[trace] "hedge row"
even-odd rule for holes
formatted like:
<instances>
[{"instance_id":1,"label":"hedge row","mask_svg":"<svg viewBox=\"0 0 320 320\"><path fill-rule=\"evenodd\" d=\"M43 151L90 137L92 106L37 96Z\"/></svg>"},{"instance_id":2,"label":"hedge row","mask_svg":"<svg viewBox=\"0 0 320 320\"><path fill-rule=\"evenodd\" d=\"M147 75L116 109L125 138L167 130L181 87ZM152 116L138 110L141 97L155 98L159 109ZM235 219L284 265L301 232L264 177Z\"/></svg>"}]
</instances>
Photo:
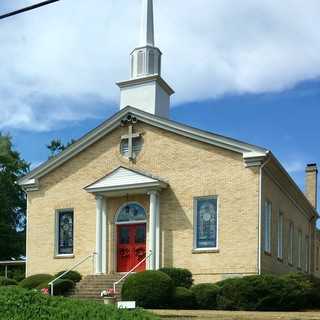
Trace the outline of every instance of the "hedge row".
<instances>
[{"instance_id":1,"label":"hedge row","mask_svg":"<svg viewBox=\"0 0 320 320\"><path fill-rule=\"evenodd\" d=\"M200 284L192 286L190 289L182 286L175 287L176 282L168 276L169 272L165 273L158 271L150 271L130 276L124 284L122 294L123 299L133 300L137 301L138 306L148 308L202 309L237 310L260 311L294 311L306 309L320 309L320 280L303 274L288 274L283 276L265 275L228 279L215 284Z\"/></svg>"},{"instance_id":2,"label":"hedge row","mask_svg":"<svg viewBox=\"0 0 320 320\"><path fill-rule=\"evenodd\" d=\"M49 283L64 273L66 271L61 271L53 276L49 274L38 274L28 277L19 283L19 286L25 289L39 289L37 290L46 289L50 289ZM60 296L61 295L66 295L70 290L74 288L76 282L80 281L82 277L77 271L71 271L65 275L54 283L54 295Z\"/></svg>"},{"instance_id":3,"label":"hedge row","mask_svg":"<svg viewBox=\"0 0 320 320\"><path fill-rule=\"evenodd\" d=\"M52 297L44 295L34 290L28 290L18 287L0 287L0 309L1 319L28 320L36 320L40 319L51 320L88 320L100 320L104 319L113 320L158 320L158 318L150 314L140 310L133 311L119 310L113 307L106 306L95 302L89 302L79 301L58 297Z\"/></svg>"}]
</instances>

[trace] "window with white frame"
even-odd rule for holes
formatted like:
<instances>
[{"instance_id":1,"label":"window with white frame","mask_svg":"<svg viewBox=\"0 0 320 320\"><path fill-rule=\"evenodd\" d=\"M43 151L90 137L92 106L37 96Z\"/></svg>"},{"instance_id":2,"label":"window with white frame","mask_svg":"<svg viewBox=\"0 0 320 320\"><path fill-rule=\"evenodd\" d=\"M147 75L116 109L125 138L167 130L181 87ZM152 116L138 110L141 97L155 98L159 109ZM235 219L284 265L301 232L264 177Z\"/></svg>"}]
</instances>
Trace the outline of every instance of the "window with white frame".
<instances>
[{"instance_id":1,"label":"window with white frame","mask_svg":"<svg viewBox=\"0 0 320 320\"><path fill-rule=\"evenodd\" d=\"M310 243L308 234L305 238L305 271L308 272L309 272L310 256Z\"/></svg>"},{"instance_id":2,"label":"window with white frame","mask_svg":"<svg viewBox=\"0 0 320 320\"><path fill-rule=\"evenodd\" d=\"M264 212L264 251L268 253L271 253L271 234L272 214L272 204L270 201L266 201L265 203Z\"/></svg>"},{"instance_id":3,"label":"window with white frame","mask_svg":"<svg viewBox=\"0 0 320 320\"><path fill-rule=\"evenodd\" d=\"M300 229L298 232L298 268L301 269L302 265L302 232Z\"/></svg>"},{"instance_id":4,"label":"window with white frame","mask_svg":"<svg viewBox=\"0 0 320 320\"><path fill-rule=\"evenodd\" d=\"M277 230L278 235L277 240L278 238L277 247L277 257L282 260L283 258L283 236L284 220L284 216L282 212L279 212L278 217L278 230Z\"/></svg>"},{"instance_id":5,"label":"window with white frame","mask_svg":"<svg viewBox=\"0 0 320 320\"><path fill-rule=\"evenodd\" d=\"M289 226L289 241L288 260L289 264L293 265L293 261L294 245L294 224L291 222Z\"/></svg>"},{"instance_id":6,"label":"window with white frame","mask_svg":"<svg viewBox=\"0 0 320 320\"><path fill-rule=\"evenodd\" d=\"M59 255L68 255L73 254L74 244L74 214L73 210L58 210L56 218L56 233L57 237L56 254Z\"/></svg>"},{"instance_id":7,"label":"window with white frame","mask_svg":"<svg viewBox=\"0 0 320 320\"><path fill-rule=\"evenodd\" d=\"M194 249L204 250L217 249L218 247L218 200L216 196L210 197L203 197L195 198L194 203Z\"/></svg>"}]
</instances>

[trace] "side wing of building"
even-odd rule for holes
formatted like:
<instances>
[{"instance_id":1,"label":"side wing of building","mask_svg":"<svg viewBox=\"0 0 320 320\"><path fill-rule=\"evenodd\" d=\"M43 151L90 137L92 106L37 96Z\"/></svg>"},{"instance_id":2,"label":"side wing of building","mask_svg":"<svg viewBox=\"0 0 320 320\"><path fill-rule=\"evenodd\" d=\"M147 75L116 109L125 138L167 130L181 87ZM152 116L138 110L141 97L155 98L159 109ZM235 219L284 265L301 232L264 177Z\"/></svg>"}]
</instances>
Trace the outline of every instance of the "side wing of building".
<instances>
[{"instance_id":1,"label":"side wing of building","mask_svg":"<svg viewBox=\"0 0 320 320\"><path fill-rule=\"evenodd\" d=\"M314 273L316 266L316 224L317 216L315 210L307 199L273 156L272 156L266 164L262 172L262 195L261 204L262 208L261 223L261 272L280 274L291 272L295 272Z\"/></svg>"}]
</instances>

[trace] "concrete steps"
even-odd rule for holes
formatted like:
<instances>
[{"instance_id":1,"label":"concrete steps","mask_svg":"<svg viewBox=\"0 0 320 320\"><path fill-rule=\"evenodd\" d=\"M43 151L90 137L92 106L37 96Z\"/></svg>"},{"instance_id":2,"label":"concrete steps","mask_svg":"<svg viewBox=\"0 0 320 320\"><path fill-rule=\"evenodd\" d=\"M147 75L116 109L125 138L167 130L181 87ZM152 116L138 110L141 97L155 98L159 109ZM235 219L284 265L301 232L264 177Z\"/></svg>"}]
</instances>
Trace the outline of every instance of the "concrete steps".
<instances>
[{"instance_id":1,"label":"concrete steps","mask_svg":"<svg viewBox=\"0 0 320 320\"><path fill-rule=\"evenodd\" d=\"M93 300L97 301L102 302L103 300L100 295L102 291L112 288L114 283L121 279L122 274L112 274L108 275L90 275L85 277L79 282L71 293L70 297L75 299L88 300ZM117 293L116 294L117 298L120 298L122 285L124 283L120 283L116 289Z\"/></svg>"}]
</instances>

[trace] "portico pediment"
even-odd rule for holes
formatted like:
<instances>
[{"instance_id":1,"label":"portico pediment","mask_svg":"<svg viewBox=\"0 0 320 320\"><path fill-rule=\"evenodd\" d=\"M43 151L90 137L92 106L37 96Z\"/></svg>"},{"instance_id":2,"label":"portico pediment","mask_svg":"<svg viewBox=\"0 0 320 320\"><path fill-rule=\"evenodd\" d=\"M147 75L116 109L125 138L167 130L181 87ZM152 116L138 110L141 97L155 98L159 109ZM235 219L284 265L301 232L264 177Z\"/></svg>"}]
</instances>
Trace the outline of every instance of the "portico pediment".
<instances>
[{"instance_id":1,"label":"portico pediment","mask_svg":"<svg viewBox=\"0 0 320 320\"><path fill-rule=\"evenodd\" d=\"M146 191L150 189L154 189L159 190L167 187L168 184L163 180L148 173L120 166L116 169L110 173L86 187L85 186L85 190L90 193L104 193L117 194L138 193Z\"/></svg>"}]
</instances>

